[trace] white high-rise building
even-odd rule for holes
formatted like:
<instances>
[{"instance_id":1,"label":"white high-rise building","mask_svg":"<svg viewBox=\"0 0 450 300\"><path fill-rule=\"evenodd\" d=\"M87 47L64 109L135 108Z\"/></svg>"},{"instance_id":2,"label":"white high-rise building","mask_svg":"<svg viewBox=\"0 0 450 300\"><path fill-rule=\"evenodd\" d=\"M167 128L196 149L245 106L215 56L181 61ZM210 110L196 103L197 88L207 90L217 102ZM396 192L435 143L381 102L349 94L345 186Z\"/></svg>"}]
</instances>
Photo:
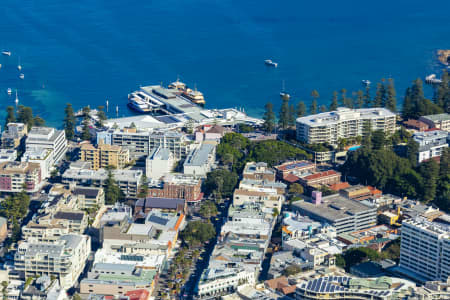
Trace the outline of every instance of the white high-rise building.
<instances>
[{"instance_id":1,"label":"white high-rise building","mask_svg":"<svg viewBox=\"0 0 450 300\"><path fill-rule=\"evenodd\" d=\"M410 220L403 221L402 228L400 255L400 267L408 271L416 274L420 277L429 280L438 280L445 281L449 278L450 272L450 227L446 225L428 221L423 218L418 217Z\"/></svg>"},{"instance_id":2,"label":"white high-rise building","mask_svg":"<svg viewBox=\"0 0 450 300\"><path fill-rule=\"evenodd\" d=\"M327 112L303 117L296 119L297 140L310 144L321 143L328 143L336 146L340 138L350 138L360 136L365 136L366 126L370 125L371 131L382 130L388 135L393 134L395 130L395 125L396 117L394 113L384 108L368 108L360 109L338 108L337 111Z\"/></svg>"},{"instance_id":3,"label":"white high-rise building","mask_svg":"<svg viewBox=\"0 0 450 300\"><path fill-rule=\"evenodd\" d=\"M64 156L67 150L68 144L66 139L64 130L56 130L55 128L45 127L33 127L28 134L26 141L26 149L27 151L31 149L34 151L37 149L52 149L52 164L57 164Z\"/></svg>"}]
</instances>

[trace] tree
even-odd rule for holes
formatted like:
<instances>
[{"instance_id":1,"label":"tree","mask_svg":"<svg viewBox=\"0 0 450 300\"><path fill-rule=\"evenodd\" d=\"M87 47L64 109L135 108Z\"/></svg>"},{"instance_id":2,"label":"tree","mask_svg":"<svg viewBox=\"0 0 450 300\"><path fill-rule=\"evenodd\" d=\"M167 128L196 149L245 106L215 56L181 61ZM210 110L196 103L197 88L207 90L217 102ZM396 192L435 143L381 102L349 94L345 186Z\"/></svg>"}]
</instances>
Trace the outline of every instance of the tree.
<instances>
[{"instance_id":1,"label":"tree","mask_svg":"<svg viewBox=\"0 0 450 300\"><path fill-rule=\"evenodd\" d=\"M340 105L344 107L346 106L347 102L346 95L347 91L344 87L340 92L341 92L341 97L340 101L341 101Z\"/></svg>"},{"instance_id":2,"label":"tree","mask_svg":"<svg viewBox=\"0 0 450 300\"><path fill-rule=\"evenodd\" d=\"M148 188L147 178L145 174L144 174L141 179L141 182L139 188L139 192L138 197L141 198L146 198L148 195L149 186Z\"/></svg>"},{"instance_id":3,"label":"tree","mask_svg":"<svg viewBox=\"0 0 450 300\"><path fill-rule=\"evenodd\" d=\"M297 117L302 117L306 115L306 106L304 102L303 101L299 101L297 105Z\"/></svg>"},{"instance_id":4,"label":"tree","mask_svg":"<svg viewBox=\"0 0 450 300\"><path fill-rule=\"evenodd\" d=\"M99 127L103 127L104 121L108 120L107 119L106 115L104 111L104 106L98 106L97 115L98 120L97 124Z\"/></svg>"},{"instance_id":5,"label":"tree","mask_svg":"<svg viewBox=\"0 0 450 300\"><path fill-rule=\"evenodd\" d=\"M186 244L190 247L196 245L202 244L211 239L217 234L214 227L210 222L206 223L201 221L193 221L188 223L184 230L181 233L181 237L185 244Z\"/></svg>"},{"instance_id":6,"label":"tree","mask_svg":"<svg viewBox=\"0 0 450 300\"><path fill-rule=\"evenodd\" d=\"M385 105L385 101L386 93L384 84L381 82L377 84L376 92L375 96L373 100L373 107L384 107ZM384 79L383 80L384 82Z\"/></svg>"},{"instance_id":7,"label":"tree","mask_svg":"<svg viewBox=\"0 0 450 300\"><path fill-rule=\"evenodd\" d=\"M91 140L92 136L90 132L89 123L88 119L84 119L82 122L82 128L81 139L83 140L87 140L87 141Z\"/></svg>"},{"instance_id":8,"label":"tree","mask_svg":"<svg viewBox=\"0 0 450 300\"><path fill-rule=\"evenodd\" d=\"M275 219L279 214L279 212L278 208L274 207L272 211L272 215Z\"/></svg>"},{"instance_id":9,"label":"tree","mask_svg":"<svg viewBox=\"0 0 450 300\"><path fill-rule=\"evenodd\" d=\"M115 181L111 170L108 170L108 175L107 179L105 183L105 200L106 204L115 204L115 203L124 199L124 197L123 193Z\"/></svg>"},{"instance_id":10,"label":"tree","mask_svg":"<svg viewBox=\"0 0 450 300\"><path fill-rule=\"evenodd\" d=\"M406 158L410 161L411 165L415 166L417 163L418 160L419 144L412 138L408 140L406 148Z\"/></svg>"},{"instance_id":11,"label":"tree","mask_svg":"<svg viewBox=\"0 0 450 300\"><path fill-rule=\"evenodd\" d=\"M373 149L378 150L383 149L386 143L386 139L385 134L383 130L377 130L373 132L371 140Z\"/></svg>"},{"instance_id":12,"label":"tree","mask_svg":"<svg viewBox=\"0 0 450 300\"><path fill-rule=\"evenodd\" d=\"M318 100L314 99L311 104L309 111L310 114L312 115L317 113L317 105L318 107L317 101Z\"/></svg>"},{"instance_id":13,"label":"tree","mask_svg":"<svg viewBox=\"0 0 450 300\"><path fill-rule=\"evenodd\" d=\"M402 109L402 116L404 119L408 119L412 116L414 115L414 108L413 101L411 95L411 88L408 87L405 93Z\"/></svg>"},{"instance_id":14,"label":"tree","mask_svg":"<svg viewBox=\"0 0 450 300\"><path fill-rule=\"evenodd\" d=\"M429 202L435 199L437 186L437 182L439 173L439 167L437 163L433 160L429 160L420 164L418 169L419 173L424 179L421 191L421 195L426 202Z\"/></svg>"},{"instance_id":15,"label":"tree","mask_svg":"<svg viewBox=\"0 0 450 300\"><path fill-rule=\"evenodd\" d=\"M34 120L32 110L30 107L26 107L22 105L19 105L18 110L18 114L17 118L18 122L20 122L26 124L28 128L28 131L33 126L33 122Z\"/></svg>"},{"instance_id":16,"label":"tree","mask_svg":"<svg viewBox=\"0 0 450 300\"><path fill-rule=\"evenodd\" d=\"M441 78L441 83L438 85L434 99L434 103L443 109L446 113L450 113L450 83L448 71L444 70L442 75Z\"/></svg>"},{"instance_id":17,"label":"tree","mask_svg":"<svg viewBox=\"0 0 450 300\"><path fill-rule=\"evenodd\" d=\"M327 107L325 105L321 105L319 110L320 110L321 113L323 113L327 111Z\"/></svg>"},{"instance_id":18,"label":"tree","mask_svg":"<svg viewBox=\"0 0 450 300\"><path fill-rule=\"evenodd\" d=\"M317 90L313 90L311 93L311 98L312 96L313 100L310 107L310 114L315 114L317 113L318 105L318 101L317 101L320 96Z\"/></svg>"},{"instance_id":19,"label":"tree","mask_svg":"<svg viewBox=\"0 0 450 300\"><path fill-rule=\"evenodd\" d=\"M299 265L293 264L294 265L290 265L283 270L283 274L286 276L291 276L299 273L303 270L302 269Z\"/></svg>"},{"instance_id":20,"label":"tree","mask_svg":"<svg viewBox=\"0 0 450 300\"><path fill-rule=\"evenodd\" d=\"M217 207L215 203L211 201L205 201L201 206L199 212L201 216L207 219L208 219L217 215L218 213Z\"/></svg>"},{"instance_id":21,"label":"tree","mask_svg":"<svg viewBox=\"0 0 450 300\"><path fill-rule=\"evenodd\" d=\"M278 123L281 128L285 129L288 127L289 121L289 99L287 98L283 98L282 101L282 103L279 114L279 119Z\"/></svg>"},{"instance_id":22,"label":"tree","mask_svg":"<svg viewBox=\"0 0 450 300\"><path fill-rule=\"evenodd\" d=\"M329 107L329 111L336 111L338 107L338 94L335 90L333 93L332 101Z\"/></svg>"},{"instance_id":23,"label":"tree","mask_svg":"<svg viewBox=\"0 0 450 300\"><path fill-rule=\"evenodd\" d=\"M7 128L7 124L10 123L16 122L16 120L14 108L13 106L8 106L6 110L7 112L7 116L5 120L5 126L3 127Z\"/></svg>"},{"instance_id":24,"label":"tree","mask_svg":"<svg viewBox=\"0 0 450 300\"><path fill-rule=\"evenodd\" d=\"M231 197L233 191L237 184L238 180L238 175L225 169L217 169L208 173L206 179L203 184L202 188L206 195L218 195L220 200L223 197Z\"/></svg>"},{"instance_id":25,"label":"tree","mask_svg":"<svg viewBox=\"0 0 450 300\"><path fill-rule=\"evenodd\" d=\"M275 115L273 111L273 104L269 102L265 105L265 112L263 117L264 121L263 128L267 133L271 133L274 131L275 127Z\"/></svg>"},{"instance_id":26,"label":"tree","mask_svg":"<svg viewBox=\"0 0 450 300\"><path fill-rule=\"evenodd\" d=\"M368 108L371 107L371 100L370 91L370 87L368 84L365 89L364 98L364 107Z\"/></svg>"},{"instance_id":27,"label":"tree","mask_svg":"<svg viewBox=\"0 0 450 300\"><path fill-rule=\"evenodd\" d=\"M45 120L43 119L39 116L35 116L33 119L33 126L41 127L45 126Z\"/></svg>"},{"instance_id":28,"label":"tree","mask_svg":"<svg viewBox=\"0 0 450 300\"><path fill-rule=\"evenodd\" d=\"M389 78L388 81L386 92L386 100L385 107L393 112L397 111L396 110L396 93L394 85L394 82L392 78Z\"/></svg>"},{"instance_id":29,"label":"tree","mask_svg":"<svg viewBox=\"0 0 450 300\"><path fill-rule=\"evenodd\" d=\"M357 94L356 107L359 108L363 108L364 106L364 92L362 90L358 90Z\"/></svg>"},{"instance_id":30,"label":"tree","mask_svg":"<svg viewBox=\"0 0 450 300\"><path fill-rule=\"evenodd\" d=\"M75 131L76 121L72 105L69 103L67 103L64 111L65 113L64 121L63 121L65 133L68 140L73 140L75 136Z\"/></svg>"},{"instance_id":31,"label":"tree","mask_svg":"<svg viewBox=\"0 0 450 300\"><path fill-rule=\"evenodd\" d=\"M292 103L289 108L289 126L294 127L295 127L296 123L296 117L295 119L296 114L296 110L294 105Z\"/></svg>"},{"instance_id":32,"label":"tree","mask_svg":"<svg viewBox=\"0 0 450 300\"><path fill-rule=\"evenodd\" d=\"M296 195L303 194L304 192L303 186L301 184L297 183L292 183L289 188L289 193Z\"/></svg>"}]
</instances>

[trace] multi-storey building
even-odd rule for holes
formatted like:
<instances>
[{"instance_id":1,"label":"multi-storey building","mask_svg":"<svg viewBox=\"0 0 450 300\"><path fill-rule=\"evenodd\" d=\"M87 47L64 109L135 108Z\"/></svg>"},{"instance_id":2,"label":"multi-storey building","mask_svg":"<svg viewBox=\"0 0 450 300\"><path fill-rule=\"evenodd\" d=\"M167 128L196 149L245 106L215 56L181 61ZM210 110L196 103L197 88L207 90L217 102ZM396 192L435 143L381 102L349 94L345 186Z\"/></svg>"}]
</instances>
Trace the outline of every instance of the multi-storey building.
<instances>
[{"instance_id":1,"label":"multi-storey building","mask_svg":"<svg viewBox=\"0 0 450 300\"><path fill-rule=\"evenodd\" d=\"M98 208L102 207L105 203L105 196L103 188L87 187L75 187L72 192L73 196L76 197L77 203L77 207L80 209L87 209Z\"/></svg>"},{"instance_id":2,"label":"multi-storey building","mask_svg":"<svg viewBox=\"0 0 450 300\"><path fill-rule=\"evenodd\" d=\"M108 172L104 169L95 170L77 169L67 169L62 176L62 182L67 184L74 183L77 185L86 186L101 187L105 187L108 176ZM112 174L115 180L119 187L122 191L127 197L135 198L138 193L138 188L142 178L143 174L142 170L112 170Z\"/></svg>"},{"instance_id":3,"label":"multi-storey building","mask_svg":"<svg viewBox=\"0 0 450 300\"><path fill-rule=\"evenodd\" d=\"M1 143L2 141L1 145L3 149L14 149L18 147L21 143L22 139L27 135L28 129L26 125L22 123L8 123L7 126L7 130L5 130L2 134Z\"/></svg>"},{"instance_id":4,"label":"multi-storey building","mask_svg":"<svg viewBox=\"0 0 450 300\"><path fill-rule=\"evenodd\" d=\"M98 133L97 138L97 143L101 143L120 146L129 150L131 158L135 159L139 159L150 154L153 149L161 147L162 148L168 148L171 153L173 154L175 159L185 158L188 150L186 137L182 133L175 131L166 131L140 132L135 128L125 128L122 130L110 130Z\"/></svg>"},{"instance_id":5,"label":"multi-storey building","mask_svg":"<svg viewBox=\"0 0 450 300\"><path fill-rule=\"evenodd\" d=\"M263 162L250 162L245 165L245 167L243 171L243 179L259 180L260 181L274 182L276 178L276 173L274 169L268 167L267 163Z\"/></svg>"},{"instance_id":6,"label":"multi-storey building","mask_svg":"<svg viewBox=\"0 0 450 300\"><path fill-rule=\"evenodd\" d=\"M22 279L41 276L45 275L49 276L55 276L58 278L62 288L67 289L71 287L76 283L78 278L83 270L87 259L91 251L90 240L90 236L80 235L63 235L57 240L51 243L44 243L24 242L18 245L18 249L15 255L15 268L19 273Z\"/></svg>"},{"instance_id":7,"label":"multi-storey building","mask_svg":"<svg viewBox=\"0 0 450 300\"><path fill-rule=\"evenodd\" d=\"M158 147L151 151L146 160L146 174L147 178L150 178L154 180L158 180L165 175L171 172L175 164L175 160L172 153L166 148L162 148Z\"/></svg>"},{"instance_id":8,"label":"multi-storey building","mask_svg":"<svg viewBox=\"0 0 450 300\"><path fill-rule=\"evenodd\" d=\"M299 118L296 120L297 134L297 140L310 144L321 143L328 143L332 145L337 145L339 140L343 138L351 138L359 136L364 136L370 127L370 131L382 130L388 135L393 134L395 130L395 125L396 117L394 113L384 108L368 108L360 109L338 108L338 111L327 112Z\"/></svg>"},{"instance_id":9,"label":"multi-storey building","mask_svg":"<svg viewBox=\"0 0 450 300\"><path fill-rule=\"evenodd\" d=\"M42 182L41 172L40 165L36 163L20 162L12 161L14 162L6 162L0 163L0 192L18 192L22 191L25 187L26 192L37 192L41 188Z\"/></svg>"},{"instance_id":10,"label":"multi-storey building","mask_svg":"<svg viewBox=\"0 0 450 300\"><path fill-rule=\"evenodd\" d=\"M309 216L313 219L323 223L327 223L335 227L337 234L356 231L372 227L376 225L377 221L377 208L368 206L358 201L348 199L338 194L327 196L322 198L320 193L315 192L313 196L312 202L306 201L298 201L293 204L293 209L300 212L303 215Z\"/></svg>"},{"instance_id":11,"label":"multi-storey building","mask_svg":"<svg viewBox=\"0 0 450 300\"><path fill-rule=\"evenodd\" d=\"M424 218L419 217L403 221L402 227L399 267L405 269L410 273L416 274L418 279L446 281L450 275L450 228L446 225L429 221Z\"/></svg>"},{"instance_id":12,"label":"multi-storey building","mask_svg":"<svg viewBox=\"0 0 450 300\"><path fill-rule=\"evenodd\" d=\"M120 146L109 145L101 143L96 147L89 143L81 144L80 151L80 157L81 161L86 161L91 163L91 167L93 170L97 170L100 168L105 168L109 166L112 166L119 169L124 168L129 161L129 149L124 149Z\"/></svg>"},{"instance_id":13,"label":"multi-storey building","mask_svg":"<svg viewBox=\"0 0 450 300\"><path fill-rule=\"evenodd\" d=\"M445 131L449 132L450 130L450 114L446 113L441 113L443 114L429 115L420 117L419 120L425 123L431 128L436 128Z\"/></svg>"},{"instance_id":14,"label":"multi-storey building","mask_svg":"<svg viewBox=\"0 0 450 300\"><path fill-rule=\"evenodd\" d=\"M149 189L148 196L154 198L172 198L183 199L189 202L196 202L202 200L203 194L201 191L201 185L202 181L194 176L181 174L169 174L164 177L160 185Z\"/></svg>"},{"instance_id":15,"label":"multi-storey building","mask_svg":"<svg viewBox=\"0 0 450 300\"><path fill-rule=\"evenodd\" d=\"M52 149L52 164L57 164L64 156L66 152L68 147L66 138L64 130L56 130L55 128L43 127L32 127L30 131L26 140L26 150L39 148L44 149Z\"/></svg>"},{"instance_id":16,"label":"multi-storey building","mask_svg":"<svg viewBox=\"0 0 450 300\"><path fill-rule=\"evenodd\" d=\"M436 157L440 157L442 154L445 148L448 148L449 144L448 145L449 134L447 131L439 130L433 130L435 131L419 132L414 134L413 139L419 144L418 157L418 161L419 163L426 160Z\"/></svg>"},{"instance_id":17,"label":"multi-storey building","mask_svg":"<svg viewBox=\"0 0 450 300\"><path fill-rule=\"evenodd\" d=\"M2 162L15 161L17 158L17 151L13 149L0 149L0 162Z\"/></svg>"},{"instance_id":18,"label":"multi-storey building","mask_svg":"<svg viewBox=\"0 0 450 300\"><path fill-rule=\"evenodd\" d=\"M200 147L190 151L185 160L183 166L184 174L192 175L205 178L207 174L211 169L215 161L216 152L215 145L208 143L202 143Z\"/></svg>"},{"instance_id":19,"label":"multi-storey building","mask_svg":"<svg viewBox=\"0 0 450 300\"><path fill-rule=\"evenodd\" d=\"M22 162L29 162L36 163L40 165L41 173L41 177L44 179L51 177L51 171L53 168L53 149L35 148L28 148L26 152L23 155L21 159Z\"/></svg>"}]
</instances>

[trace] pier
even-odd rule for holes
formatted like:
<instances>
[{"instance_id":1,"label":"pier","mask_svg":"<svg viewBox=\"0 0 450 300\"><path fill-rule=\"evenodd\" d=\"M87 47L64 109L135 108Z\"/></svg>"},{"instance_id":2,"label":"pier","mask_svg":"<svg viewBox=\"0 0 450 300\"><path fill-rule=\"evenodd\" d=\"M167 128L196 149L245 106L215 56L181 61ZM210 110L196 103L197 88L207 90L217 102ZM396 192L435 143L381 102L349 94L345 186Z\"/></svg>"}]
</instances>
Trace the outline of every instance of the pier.
<instances>
[{"instance_id":1,"label":"pier","mask_svg":"<svg viewBox=\"0 0 450 300\"><path fill-rule=\"evenodd\" d=\"M442 83L442 80L436 77L436 74L431 74L425 77L425 81L428 85L429 84L433 85Z\"/></svg>"}]
</instances>

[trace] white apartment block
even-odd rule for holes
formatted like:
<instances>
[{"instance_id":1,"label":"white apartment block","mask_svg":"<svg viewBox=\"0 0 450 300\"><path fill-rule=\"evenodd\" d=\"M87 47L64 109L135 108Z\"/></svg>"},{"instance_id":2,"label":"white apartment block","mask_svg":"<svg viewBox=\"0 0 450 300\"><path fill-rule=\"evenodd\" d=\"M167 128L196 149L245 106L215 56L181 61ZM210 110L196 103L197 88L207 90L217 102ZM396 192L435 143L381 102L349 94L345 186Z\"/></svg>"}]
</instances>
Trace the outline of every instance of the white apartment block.
<instances>
[{"instance_id":1,"label":"white apartment block","mask_svg":"<svg viewBox=\"0 0 450 300\"><path fill-rule=\"evenodd\" d=\"M203 273L198 284L197 289L198 296L203 297L207 296L212 297L215 295L226 294L231 293L237 289L237 287L245 283L246 283L252 286L256 283L256 273L254 269L247 269L243 267L236 267L238 268L209 269Z\"/></svg>"},{"instance_id":2,"label":"white apartment block","mask_svg":"<svg viewBox=\"0 0 450 300\"><path fill-rule=\"evenodd\" d=\"M366 134L365 130L367 125L370 125L371 131L382 130L388 135L393 134L395 130L395 125L396 117L394 113L384 108L368 108L360 109L338 108L337 111L327 112L303 117L296 119L297 136L297 140L310 144L321 143L328 143L333 145L337 144L339 139L344 138L350 138L359 136L363 136Z\"/></svg>"},{"instance_id":3,"label":"white apartment block","mask_svg":"<svg viewBox=\"0 0 450 300\"><path fill-rule=\"evenodd\" d=\"M49 178L52 170L54 161L53 160L53 149L37 148L28 148L21 158L21 162L30 162L39 164L41 169L41 178L44 179Z\"/></svg>"},{"instance_id":4,"label":"white apartment block","mask_svg":"<svg viewBox=\"0 0 450 300\"><path fill-rule=\"evenodd\" d=\"M199 177L206 178L206 174L210 171L215 161L216 157L216 150L215 145L206 143L202 143L200 147L197 148L190 151L185 160L183 166L183 170L184 174L189 175L193 175Z\"/></svg>"},{"instance_id":5,"label":"white apartment block","mask_svg":"<svg viewBox=\"0 0 450 300\"><path fill-rule=\"evenodd\" d=\"M426 160L430 159L434 157L439 157L443 154L444 149L448 147L448 132L441 130L436 130L434 131L422 132L418 132L413 135L413 139L419 144L418 159L419 163Z\"/></svg>"},{"instance_id":6,"label":"white apartment block","mask_svg":"<svg viewBox=\"0 0 450 300\"><path fill-rule=\"evenodd\" d=\"M153 150L149 155L146 160L146 177L155 180L159 179L165 175L171 173L173 169L175 162L173 155L168 148L164 148L158 147Z\"/></svg>"},{"instance_id":7,"label":"white apartment block","mask_svg":"<svg viewBox=\"0 0 450 300\"><path fill-rule=\"evenodd\" d=\"M23 280L32 276L55 276L59 279L61 288L68 289L74 285L85 267L85 263L91 250L90 237L85 235L63 235L58 240L51 243L44 243L24 242L19 245L15 257L15 268L21 275Z\"/></svg>"},{"instance_id":8,"label":"white apartment block","mask_svg":"<svg viewBox=\"0 0 450 300\"><path fill-rule=\"evenodd\" d=\"M34 149L38 148L45 149L49 149L53 150L52 157L52 164L57 164L64 156L67 150L68 145L66 139L64 130L56 130L55 128L43 127L33 127L28 134L26 141L26 150Z\"/></svg>"},{"instance_id":9,"label":"white apartment block","mask_svg":"<svg viewBox=\"0 0 450 300\"><path fill-rule=\"evenodd\" d=\"M407 271L412 272L428 280L436 280L445 281L449 278L450 272L450 229L448 226L428 221L423 218L418 217L410 220L403 221L402 228L400 255L400 261L399 266Z\"/></svg>"}]
</instances>

